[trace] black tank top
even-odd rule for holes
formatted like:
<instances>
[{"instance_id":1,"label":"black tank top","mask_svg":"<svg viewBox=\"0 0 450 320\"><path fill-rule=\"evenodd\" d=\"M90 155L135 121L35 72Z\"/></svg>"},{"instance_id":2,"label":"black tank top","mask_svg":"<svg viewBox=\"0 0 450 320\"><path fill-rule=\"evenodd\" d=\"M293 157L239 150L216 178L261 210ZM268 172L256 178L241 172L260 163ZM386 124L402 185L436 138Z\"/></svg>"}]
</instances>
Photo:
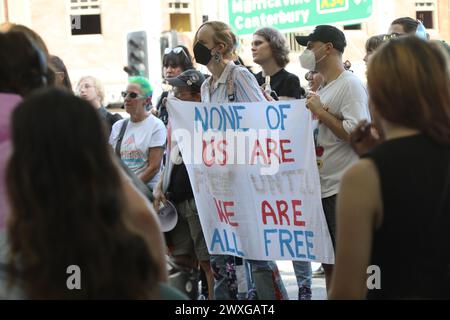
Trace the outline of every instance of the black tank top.
<instances>
[{"instance_id":1,"label":"black tank top","mask_svg":"<svg viewBox=\"0 0 450 320\"><path fill-rule=\"evenodd\" d=\"M438 145L423 134L391 140L379 146L366 156L374 162L378 171L383 202L383 218L381 227L374 234L370 265L380 266L381 278L381 290L368 290L367 299L385 299L450 298L450 190L448 186L450 157L450 147ZM447 191L443 190L447 184Z\"/></svg>"}]
</instances>

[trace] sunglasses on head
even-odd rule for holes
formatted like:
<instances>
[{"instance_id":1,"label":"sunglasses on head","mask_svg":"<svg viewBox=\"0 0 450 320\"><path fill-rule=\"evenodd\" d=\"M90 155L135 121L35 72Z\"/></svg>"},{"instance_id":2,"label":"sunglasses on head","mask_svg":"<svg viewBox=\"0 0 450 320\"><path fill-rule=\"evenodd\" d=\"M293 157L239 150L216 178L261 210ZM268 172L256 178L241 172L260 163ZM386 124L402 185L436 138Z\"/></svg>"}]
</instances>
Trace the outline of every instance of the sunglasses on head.
<instances>
[{"instance_id":1,"label":"sunglasses on head","mask_svg":"<svg viewBox=\"0 0 450 320\"><path fill-rule=\"evenodd\" d=\"M122 93L121 91L121 95L124 99L125 98L128 96L132 99L141 98L146 98L145 96L137 94L138 93L132 92L127 92L123 91Z\"/></svg>"},{"instance_id":2,"label":"sunglasses on head","mask_svg":"<svg viewBox=\"0 0 450 320\"><path fill-rule=\"evenodd\" d=\"M165 55L172 53L175 53L177 55L181 53L183 53L188 60L190 60L189 59L185 51L182 47L176 47L174 48L165 48L164 52L164 56Z\"/></svg>"}]
</instances>

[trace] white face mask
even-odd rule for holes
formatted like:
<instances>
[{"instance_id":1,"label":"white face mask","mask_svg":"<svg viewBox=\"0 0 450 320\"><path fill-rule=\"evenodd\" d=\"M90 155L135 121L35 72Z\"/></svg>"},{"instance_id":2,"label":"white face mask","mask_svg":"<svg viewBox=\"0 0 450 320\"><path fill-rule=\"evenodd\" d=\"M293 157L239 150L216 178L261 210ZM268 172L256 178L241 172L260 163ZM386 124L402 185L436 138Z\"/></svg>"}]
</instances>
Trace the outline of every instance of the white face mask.
<instances>
[{"instance_id":1,"label":"white face mask","mask_svg":"<svg viewBox=\"0 0 450 320\"><path fill-rule=\"evenodd\" d=\"M299 58L302 68L306 69L310 71L315 71L317 64L321 62L324 58L325 60L326 55L324 56L316 62L314 51L310 50L311 49L306 49L300 56ZM324 45L317 49L320 50Z\"/></svg>"}]
</instances>

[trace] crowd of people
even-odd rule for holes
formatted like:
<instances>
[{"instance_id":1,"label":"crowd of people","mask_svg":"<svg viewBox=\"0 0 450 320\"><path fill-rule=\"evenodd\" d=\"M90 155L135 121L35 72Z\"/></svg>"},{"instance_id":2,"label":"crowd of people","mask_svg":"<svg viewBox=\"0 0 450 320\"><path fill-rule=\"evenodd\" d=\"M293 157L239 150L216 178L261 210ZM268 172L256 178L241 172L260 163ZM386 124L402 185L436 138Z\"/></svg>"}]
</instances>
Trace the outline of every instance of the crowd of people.
<instances>
[{"instance_id":1,"label":"crowd of people","mask_svg":"<svg viewBox=\"0 0 450 320\"><path fill-rule=\"evenodd\" d=\"M208 251L188 173L178 146L170 140L172 132L167 99L211 103L254 102L303 99L314 120L313 136L321 189L321 203L336 257L335 265L322 264L329 299L348 299L450 298L450 237L446 231L450 228L450 50L444 42L430 40L421 22L410 18L399 18L392 22L387 33L369 38L366 43L367 85L351 72L343 57L347 44L345 33L332 25L317 26L309 36L297 36L296 41L305 48L299 58L308 84L303 89L298 77L284 69L289 62L289 48L283 34L273 28L265 27L254 32L251 50L254 62L262 68L261 72L253 74L236 54L238 39L227 24L217 21L204 22L196 32L192 50L184 46L165 49L163 60L163 74L170 89L162 94L152 109L153 88L144 76L130 76L122 94L128 119L109 112L105 106L102 82L93 75L82 77L73 88L64 61L49 52L42 38L34 31L21 25L5 24L0 26L0 165L0 298L31 299L196 299L200 296L213 300L282 300L289 298L275 261L248 260L232 256L212 254ZM299 300L310 300L312 296L312 271L310 262L294 261L293 266L297 280ZM178 213L178 220L173 230L162 232L156 211L171 203ZM168 271L167 258L178 269L186 270L197 284L201 278L202 288L198 291L176 281L174 269ZM67 290L67 266L80 266L84 283L80 290ZM367 267L377 265L382 273L382 287L374 290L367 287ZM194 69L195 63L206 66L209 76Z\"/></svg>"}]
</instances>

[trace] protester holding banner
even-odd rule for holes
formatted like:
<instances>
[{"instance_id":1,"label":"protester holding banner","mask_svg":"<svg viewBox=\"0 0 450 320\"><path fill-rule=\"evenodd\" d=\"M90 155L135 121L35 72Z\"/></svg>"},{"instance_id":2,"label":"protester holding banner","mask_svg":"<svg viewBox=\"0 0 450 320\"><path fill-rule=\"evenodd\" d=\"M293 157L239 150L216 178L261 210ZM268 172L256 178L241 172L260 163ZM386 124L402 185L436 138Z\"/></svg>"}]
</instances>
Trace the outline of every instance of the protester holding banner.
<instances>
[{"instance_id":1,"label":"protester holding banner","mask_svg":"<svg viewBox=\"0 0 450 320\"><path fill-rule=\"evenodd\" d=\"M370 299L450 299L450 239L448 231L450 226L450 61L441 44L424 41L416 37L401 37L386 44L372 58L368 67L368 84L374 117L379 118L386 135L386 141L375 148L346 172L343 178L338 203L338 224L337 257L331 292L331 297L337 299L361 299L366 297Z\"/></svg>"},{"instance_id":2,"label":"protester holding banner","mask_svg":"<svg viewBox=\"0 0 450 320\"><path fill-rule=\"evenodd\" d=\"M197 63L207 66L212 76L203 83L201 90L202 102L243 102L262 101L266 100L254 76L245 68L238 66L232 61L236 58L234 52L237 45L237 39L227 24L217 21L210 21L205 23L197 30L194 40L194 54ZM252 277L256 287L258 298L265 300L281 299L287 297L286 291L282 282L275 262L249 260L252 271ZM220 255L211 255L211 263L215 276L214 295L216 299L232 299L227 283L226 261L228 256ZM275 282L277 276L279 281Z\"/></svg>"},{"instance_id":3,"label":"protester holding banner","mask_svg":"<svg viewBox=\"0 0 450 320\"><path fill-rule=\"evenodd\" d=\"M113 126L109 141L113 148L119 148L120 157L127 167L145 183L151 190L158 183L160 174L162 159L166 142L166 129L162 121L152 115L147 114L145 106L151 102L151 98L153 91L147 79L143 77L131 77L126 91L121 93L125 100L124 106L126 110L130 115L130 119L124 119L116 122Z\"/></svg>"},{"instance_id":4,"label":"protester holding banner","mask_svg":"<svg viewBox=\"0 0 450 320\"><path fill-rule=\"evenodd\" d=\"M319 121L317 131L314 135L316 139L316 153L320 176L322 193L322 203L333 244L335 239L335 206L341 178L346 169L359 158L349 144L349 135L360 120L370 119L367 92L361 81L352 73L343 68L342 55L346 46L346 41L344 33L333 26L319 25L309 36L297 36L296 39L299 44L308 47L300 57L300 61L303 68L321 73L324 80L317 93L310 92L306 105L313 114ZM332 265L324 265L326 276L327 288L329 288L332 271Z\"/></svg>"},{"instance_id":5,"label":"protester holding banner","mask_svg":"<svg viewBox=\"0 0 450 320\"><path fill-rule=\"evenodd\" d=\"M289 50L285 38L277 29L267 27L258 30L253 34L252 49L253 61L262 67L262 71L255 75L259 86L271 88L268 92L274 100L285 99L293 100L302 98L302 90L299 78L295 75L289 72L284 69L289 62ZM298 296L299 300L310 300L312 295L311 291L312 271L310 262L298 261L294 261L293 265L299 289Z\"/></svg>"},{"instance_id":6,"label":"protester holding banner","mask_svg":"<svg viewBox=\"0 0 450 320\"><path fill-rule=\"evenodd\" d=\"M302 95L302 90L299 78L295 75L289 72L284 69L289 62L289 49L287 45L286 40L282 34L276 29L267 27L258 30L253 34L252 49L253 61L262 67L262 71L255 75L260 86L267 85L271 88L270 94L275 101L281 98L300 99ZM269 83L265 82L269 79Z\"/></svg>"},{"instance_id":7,"label":"protester holding banner","mask_svg":"<svg viewBox=\"0 0 450 320\"><path fill-rule=\"evenodd\" d=\"M174 229L165 233L166 237L166 241L172 256L177 264L191 268L197 268L197 260L205 273L208 284L208 300L214 299L214 279L210 264L210 257L201 226L191 185L186 167L182 159L178 146L171 137L171 128L169 123L168 130L168 137L172 141L168 141L168 145L163 172L160 181L154 190L155 208L158 209L161 202L171 201L175 205L178 215L178 220ZM176 77L166 79L172 87L174 98L185 101L201 101L200 89L205 79L202 73L196 70L193 69L185 71Z\"/></svg>"}]
</instances>

